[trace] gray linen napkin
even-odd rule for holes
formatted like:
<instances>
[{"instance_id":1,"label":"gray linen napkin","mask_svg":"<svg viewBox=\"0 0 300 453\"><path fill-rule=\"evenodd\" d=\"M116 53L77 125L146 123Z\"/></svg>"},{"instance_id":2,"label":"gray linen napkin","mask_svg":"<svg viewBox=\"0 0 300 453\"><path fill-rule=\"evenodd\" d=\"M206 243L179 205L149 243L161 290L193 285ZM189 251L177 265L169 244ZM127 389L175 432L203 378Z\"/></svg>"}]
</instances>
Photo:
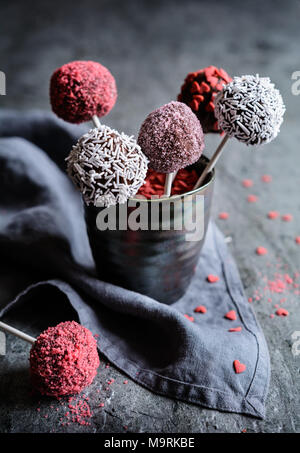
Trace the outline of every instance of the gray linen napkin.
<instances>
[{"instance_id":1,"label":"gray linen napkin","mask_svg":"<svg viewBox=\"0 0 300 453\"><path fill-rule=\"evenodd\" d=\"M137 382L157 393L218 410L249 414L263 419L265 413L264 404L268 388L270 368L268 351L264 337L251 308L245 297L237 268L227 249L223 236L212 222L209 227L204 247L192 282L186 294L175 304L168 306L146 296L103 282L96 278L84 223L81 199L64 172L64 160L82 129L68 125L48 114L40 112L26 112L0 111L0 263L13 262L16 282L22 268L30 269L34 283L22 291L17 298L5 306L0 306L0 317L16 304L24 303L48 291L50 285L62 293L77 312L80 322L99 336L99 349L111 362ZM233 365L235 359L246 365L244 373L236 374ZM230 310L236 310L237 320L232 322L223 316ZM210 284L206 278L208 274L219 275L220 281ZM194 313L194 307L204 305L207 309L206 314ZM241 332L228 332L231 327L242 326ZM193 316L194 323L183 315Z\"/></svg>"}]
</instances>

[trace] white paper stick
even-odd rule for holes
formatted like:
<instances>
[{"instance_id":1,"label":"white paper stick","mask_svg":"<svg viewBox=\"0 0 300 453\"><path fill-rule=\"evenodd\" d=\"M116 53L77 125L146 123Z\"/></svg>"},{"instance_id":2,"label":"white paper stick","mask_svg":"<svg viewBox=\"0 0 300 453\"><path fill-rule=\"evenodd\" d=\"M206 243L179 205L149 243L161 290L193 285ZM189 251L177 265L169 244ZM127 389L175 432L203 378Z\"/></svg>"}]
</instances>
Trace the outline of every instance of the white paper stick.
<instances>
[{"instance_id":1,"label":"white paper stick","mask_svg":"<svg viewBox=\"0 0 300 453\"><path fill-rule=\"evenodd\" d=\"M96 128L100 128L101 126L101 124L99 118L95 115L93 115L92 120L94 124L94 125Z\"/></svg>"},{"instance_id":2,"label":"white paper stick","mask_svg":"<svg viewBox=\"0 0 300 453\"><path fill-rule=\"evenodd\" d=\"M174 174L174 172L172 173L166 174L165 184L164 189L164 196L166 197L170 197L171 193L172 186ZM176 177L176 174L175 175Z\"/></svg>"},{"instance_id":3,"label":"white paper stick","mask_svg":"<svg viewBox=\"0 0 300 453\"><path fill-rule=\"evenodd\" d=\"M32 344L34 344L36 340L36 339L26 334L21 331L10 326L0 321L0 329L1 329L6 332L14 335Z\"/></svg>"},{"instance_id":4,"label":"white paper stick","mask_svg":"<svg viewBox=\"0 0 300 453\"><path fill-rule=\"evenodd\" d=\"M229 136L225 135L211 159L206 166L204 170L200 176L196 184L193 189L194 190L199 188L204 181L207 175L215 166L222 152L224 146L229 138Z\"/></svg>"}]
</instances>

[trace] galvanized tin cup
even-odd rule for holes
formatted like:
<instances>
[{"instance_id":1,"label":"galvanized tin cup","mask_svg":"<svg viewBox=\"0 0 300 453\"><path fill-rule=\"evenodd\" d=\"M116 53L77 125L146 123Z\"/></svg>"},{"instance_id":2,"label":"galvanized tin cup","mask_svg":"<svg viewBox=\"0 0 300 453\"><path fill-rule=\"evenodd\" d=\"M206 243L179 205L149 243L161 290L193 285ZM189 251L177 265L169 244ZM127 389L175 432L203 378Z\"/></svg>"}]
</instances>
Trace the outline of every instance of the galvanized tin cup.
<instances>
[{"instance_id":1,"label":"galvanized tin cup","mask_svg":"<svg viewBox=\"0 0 300 453\"><path fill-rule=\"evenodd\" d=\"M148 200L136 198L131 200L125 205L118 205L115 210L116 222L116 229L99 230L98 214L104 215L102 207L85 206L85 217L89 239L99 278L103 280L134 291L147 295L165 304L171 304L183 296L192 279L205 237L209 220L214 181L214 171L208 175L204 184L199 189L167 199L160 199ZM143 230L122 229L120 219L121 212L120 207L127 207L127 219L130 220L130 215L136 210L129 205L134 204L148 212L147 229ZM193 167L200 174L208 160L203 156ZM159 212L158 222L153 230L153 221L154 213ZM170 212L169 223L165 221L163 212ZM196 227L197 232L190 231L192 226Z\"/></svg>"}]
</instances>

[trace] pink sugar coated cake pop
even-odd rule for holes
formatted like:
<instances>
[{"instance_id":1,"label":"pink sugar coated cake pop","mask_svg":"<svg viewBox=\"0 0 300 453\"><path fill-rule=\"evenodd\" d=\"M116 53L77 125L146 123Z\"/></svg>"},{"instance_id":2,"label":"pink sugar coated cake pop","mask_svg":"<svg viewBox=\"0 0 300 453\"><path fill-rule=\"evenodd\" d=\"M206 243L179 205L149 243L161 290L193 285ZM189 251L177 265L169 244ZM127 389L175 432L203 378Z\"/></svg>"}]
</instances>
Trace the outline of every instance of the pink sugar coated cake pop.
<instances>
[{"instance_id":1,"label":"pink sugar coated cake pop","mask_svg":"<svg viewBox=\"0 0 300 453\"><path fill-rule=\"evenodd\" d=\"M59 323L56 327L50 327L39 336L33 346L30 352L30 368L32 384L41 394L56 397L79 393L87 386L91 384L95 377L100 363L98 354L96 341L90 331L86 328L73 321Z\"/></svg>"},{"instance_id":2,"label":"pink sugar coated cake pop","mask_svg":"<svg viewBox=\"0 0 300 453\"><path fill-rule=\"evenodd\" d=\"M138 143L145 155L149 158L150 162L149 167L158 172L165 173L171 173L194 163L199 159L204 148L204 137L202 128L197 117L188 106L180 102L173 101L161 107L149 114L141 126L138 139Z\"/></svg>"},{"instance_id":3,"label":"pink sugar coated cake pop","mask_svg":"<svg viewBox=\"0 0 300 453\"><path fill-rule=\"evenodd\" d=\"M91 61L74 61L64 65L56 70L51 77L50 86L50 99L53 111L62 119L71 123L80 123L91 120L94 115L100 117L107 115L113 107L117 98L117 89L115 79L107 68L99 63Z\"/></svg>"}]
</instances>

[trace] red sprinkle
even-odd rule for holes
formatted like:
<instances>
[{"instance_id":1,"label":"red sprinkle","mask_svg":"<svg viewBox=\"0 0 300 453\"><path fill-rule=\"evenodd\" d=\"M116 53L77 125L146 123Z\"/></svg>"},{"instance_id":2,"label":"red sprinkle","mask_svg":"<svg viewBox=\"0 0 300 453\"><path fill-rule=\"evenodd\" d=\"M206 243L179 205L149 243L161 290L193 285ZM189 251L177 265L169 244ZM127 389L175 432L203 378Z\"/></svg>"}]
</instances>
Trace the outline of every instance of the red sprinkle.
<instances>
[{"instance_id":1,"label":"red sprinkle","mask_svg":"<svg viewBox=\"0 0 300 453\"><path fill-rule=\"evenodd\" d=\"M225 316L225 318L229 319L230 320L236 320L237 318L236 312L234 310L230 310Z\"/></svg>"},{"instance_id":2,"label":"red sprinkle","mask_svg":"<svg viewBox=\"0 0 300 453\"><path fill-rule=\"evenodd\" d=\"M278 308L276 311L276 315L283 317L288 316L289 314L289 313L286 309L282 308Z\"/></svg>"},{"instance_id":3,"label":"red sprinkle","mask_svg":"<svg viewBox=\"0 0 300 453\"><path fill-rule=\"evenodd\" d=\"M259 246L258 248L257 246L256 253L259 255L264 255L268 253L266 248L265 248L261 246Z\"/></svg>"},{"instance_id":4,"label":"red sprinkle","mask_svg":"<svg viewBox=\"0 0 300 453\"><path fill-rule=\"evenodd\" d=\"M295 238L295 242L298 244L300 244L300 236L298 236Z\"/></svg>"},{"instance_id":5,"label":"red sprinkle","mask_svg":"<svg viewBox=\"0 0 300 453\"><path fill-rule=\"evenodd\" d=\"M250 195L247 197L247 201L250 203L253 203L257 201L258 199L259 198L255 195Z\"/></svg>"},{"instance_id":6,"label":"red sprinkle","mask_svg":"<svg viewBox=\"0 0 300 453\"><path fill-rule=\"evenodd\" d=\"M292 221L293 217L291 214L286 214L282 216L282 220L286 222L288 222Z\"/></svg>"},{"instance_id":7,"label":"red sprinkle","mask_svg":"<svg viewBox=\"0 0 300 453\"><path fill-rule=\"evenodd\" d=\"M271 219L275 219L279 217L279 212L275 211L270 211L268 214L268 218Z\"/></svg>"},{"instance_id":8,"label":"red sprinkle","mask_svg":"<svg viewBox=\"0 0 300 453\"><path fill-rule=\"evenodd\" d=\"M199 306L197 306L194 310L194 312L199 313L203 313L203 314L207 312L207 310L205 306L201 305Z\"/></svg>"},{"instance_id":9,"label":"red sprinkle","mask_svg":"<svg viewBox=\"0 0 300 453\"><path fill-rule=\"evenodd\" d=\"M227 212L221 212L219 215L219 219L225 220L228 219L229 215Z\"/></svg>"},{"instance_id":10,"label":"red sprinkle","mask_svg":"<svg viewBox=\"0 0 300 453\"><path fill-rule=\"evenodd\" d=\"M232 328L227 331L229 332L240 332L242 329L242 327L235 327L237 328Z\"/></svg>"},{"instance_id":11,"label":"red sprinkle","mask_svg":"<svg viewBox=\"0 0 300 453\"><path fill-rule=\"evenodd\" d=\"M235 371L236 375L237 374L243 373L246 369L246 365L239 362L239 360L234 360L233 364Z\"/></svg>"},{"instance_id":12,"label":"red sprinkle","mask_svg":"<svg viewBox=\"0 0 300 453\"><path fill-rule=\"evenodd\" d=\"M273 176L269 175L265 174L267 175L263 175L261 178L262 181L266 183L268 183L272 181L272 177Z\"/></svg>"},{"instance_id":13,"label":"red sprinkle","mask_svg":"<svg viewBox=\"0 0 300 453\"><path fill-rule=\"evenodd\" d=\"M183 315L189 320L189 321L194 322L194 317L190 316L186 314Z\"/></svg>"},{"instance_id":14,"label":"red sprinkle","mask_svg":"<svg viewBox=\"0 0 300 453\"><path fill-rule=\"evenodd\" d=\"M244 179L242 182L243 186L247 188L250 187L254 186L253 185L253 181L250 179Z\"/></svg>"},{"instance_id":15,"label":"red sprinkle","mask_svg":"<svg viewBox=\"0 0 300 453\"><path fill-rule=\"evenodd\" d=\"M210 273L207 277L208 282L213 283L217 282L218 280L219 282L219 277L215 275L211 274Z\"/></svg>"}]
</instances>

